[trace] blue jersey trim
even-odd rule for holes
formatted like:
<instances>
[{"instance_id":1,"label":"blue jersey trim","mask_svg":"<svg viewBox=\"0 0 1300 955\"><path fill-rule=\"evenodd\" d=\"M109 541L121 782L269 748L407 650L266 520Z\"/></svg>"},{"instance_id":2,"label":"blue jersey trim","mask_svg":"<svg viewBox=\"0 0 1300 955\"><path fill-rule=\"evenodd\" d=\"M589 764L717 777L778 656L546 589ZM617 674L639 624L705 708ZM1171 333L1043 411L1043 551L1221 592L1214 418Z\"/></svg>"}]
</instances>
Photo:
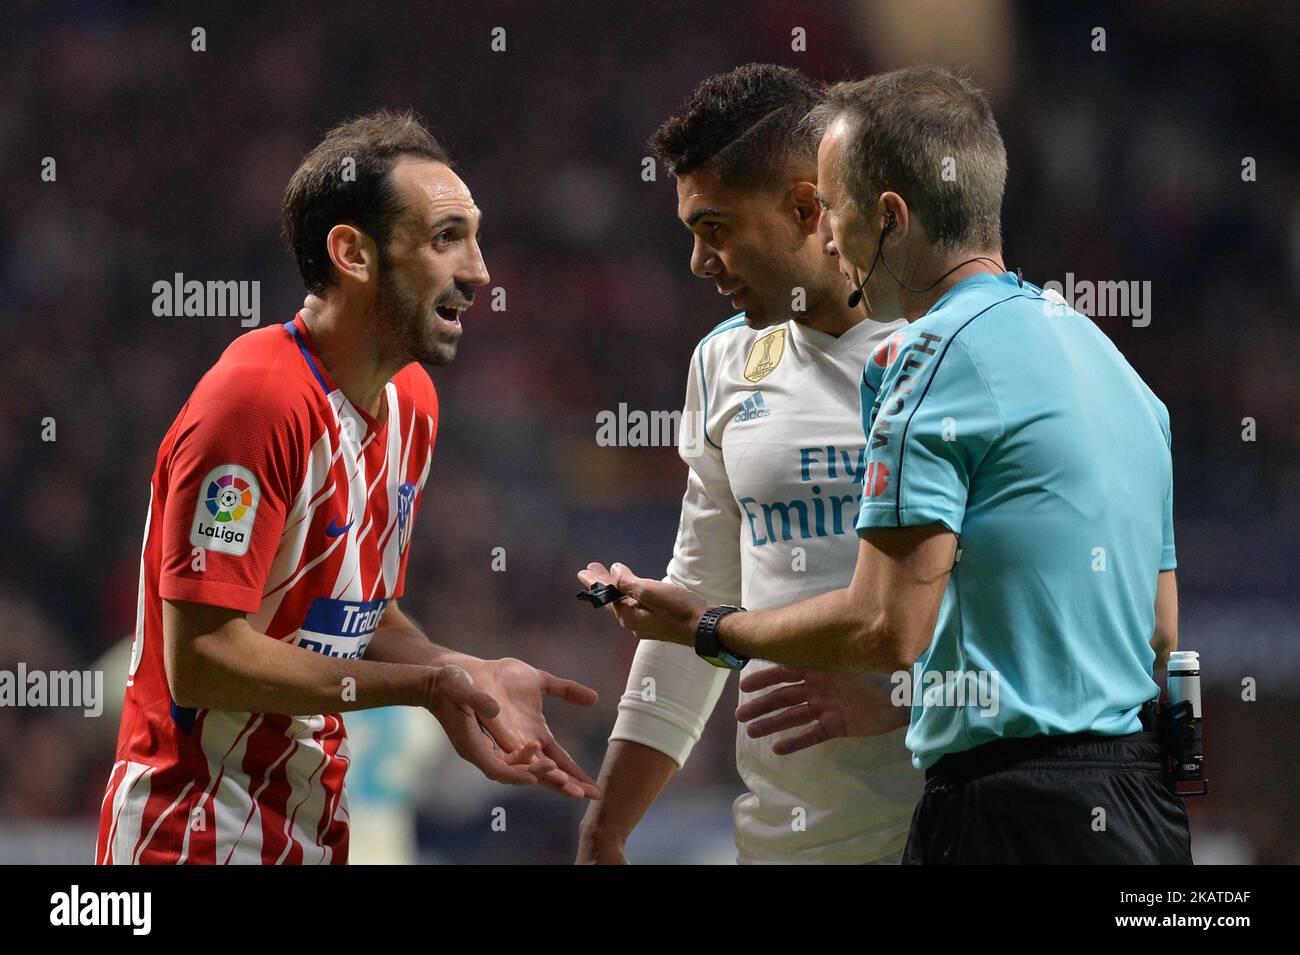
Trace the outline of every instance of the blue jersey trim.
<instances>
[{"instance_id":1,"label":"blue jersey trim","mask_svg":"<svg viewBox=\"0 0 1300 955\"><path fill-rule=\"evenodd\" d=\"M170 714L173 721L186 735L192 735L194 725L196 721L197 709L188 707L179 707L174 700L170 700Z\"/></svg>"},{"instance_id":2,"label":"blue jersey trim","mask_svg":"<svg viewBox=\"0 0 1300 955\"><path fill-rule=\"evenodd\" d=\"M705 441L721 452L721 447L712 440L707 432L708 422L708 390L703 359L703 347L710 339L723 332L746 326L745 313L741 313L721 323L702 339L698 347L701 387L703 398L703 410L702 431Z\"/></svg>"},{"instance_id":3,"label":"blue jersey trim","mask_svg":"<svg viewBox=\"0 0 1300 955\"><path fill-rule=\"evenodd\" d=\"M291 334L309 368L320 385L327 397L330 393L330 389L319 371L294 322L290 321L285 323L283 327Z\"/></svg>"},{"instance_id":4,"label":"blue jersey trim","mask_svg":"<svg viewBox=\"0 0 1300 955\"><path fill-rule=\"evenodd\" d=\"M734 327L729 324L738 321L744 321L746 313L742 311L715 325L710 334L704 337L705 342L714 333L725 330L724 326Z\"/></svg>"}]
</instances>

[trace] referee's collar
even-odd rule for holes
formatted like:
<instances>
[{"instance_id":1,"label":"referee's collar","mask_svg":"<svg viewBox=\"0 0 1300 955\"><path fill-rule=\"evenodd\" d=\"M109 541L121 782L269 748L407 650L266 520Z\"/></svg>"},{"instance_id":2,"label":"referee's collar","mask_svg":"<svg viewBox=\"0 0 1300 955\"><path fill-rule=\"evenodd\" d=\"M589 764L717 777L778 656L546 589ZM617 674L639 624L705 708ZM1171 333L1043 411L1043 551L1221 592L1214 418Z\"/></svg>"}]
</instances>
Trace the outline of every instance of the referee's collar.
<instances>
[{"instance_id":1,"label":"referee's collar","mask_svg":"<svg viewBox=\"0 0 1300 955\"><path fill-rule=\"evenodd\" d=\"M1009 271L995 275L987 272L976 273L961 280L948 289L927 311L926 316L947 305L954 296L970 291L992 285L1004 286L1010 289L1020 288L1020 284L1017 273Z\"/></svg>"}]
</instances>

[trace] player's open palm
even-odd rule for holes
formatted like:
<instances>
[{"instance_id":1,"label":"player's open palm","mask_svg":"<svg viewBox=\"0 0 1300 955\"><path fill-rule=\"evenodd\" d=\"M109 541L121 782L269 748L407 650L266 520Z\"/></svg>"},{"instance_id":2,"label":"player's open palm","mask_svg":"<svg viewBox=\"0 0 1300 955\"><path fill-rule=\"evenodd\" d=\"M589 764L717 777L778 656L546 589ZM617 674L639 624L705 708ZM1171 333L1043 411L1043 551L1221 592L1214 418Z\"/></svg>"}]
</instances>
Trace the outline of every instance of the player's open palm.
<instances>
[{"instance_id":1,"label":"player's open palm","mask_svg":"<svg viewBox=\"0 0 1300 955\"><path fill-rule=\"evenodd\" d=\"M538 781L552 789L575 798L600 798L600 791L594 780L581 769L551 733L543 712L544 697L551 696L576 705L590 706L599 700L596 691L574 681L559 678L515 658L504 658L496 660L483 660L470 666L475 684L500 703L500 712L492 718L480 718L483 725L507 754L515 754L527 747L535 748L537 755L532 758L531 768ZM551 762L549 769L540 760Z\"/></svg>"},{"instance_id":2,"label":"player's open palm","mask_svg":"<svg viewBox=\"0 0 1300 955\"><path fill-rule=\"evenodd\" d=\"M787 755L835 738L877 736L906 725L909 717L908 708L894 705L891 699L892 683L884 674L803 671L780 664L745 675L740 682L740 689L748 693L766 692L744 703L736 711L737 720L747 724L747 735L756 739L795 729L801 730L773 743L773 753Z\"/></svg>"},{"instance_id":3,"label":"player's open palm","mask_svg":"<svg viewBox=\"0 0 1300 955\"><path fill-rule=\"evenodd\" d=\"M502 783L531 786L537 782L537 773L547 771L555 765L536 765L541 759L539 746L531 745L508 752L497 746L483 730L481 721L487 722L498 718L502 708L493 695L477 685L466 670L459 666L449 665L439 668L432 692L432 698L426 705L442 726L457 754L478 768L489 778Z\"/></svg>"}]
</instances>

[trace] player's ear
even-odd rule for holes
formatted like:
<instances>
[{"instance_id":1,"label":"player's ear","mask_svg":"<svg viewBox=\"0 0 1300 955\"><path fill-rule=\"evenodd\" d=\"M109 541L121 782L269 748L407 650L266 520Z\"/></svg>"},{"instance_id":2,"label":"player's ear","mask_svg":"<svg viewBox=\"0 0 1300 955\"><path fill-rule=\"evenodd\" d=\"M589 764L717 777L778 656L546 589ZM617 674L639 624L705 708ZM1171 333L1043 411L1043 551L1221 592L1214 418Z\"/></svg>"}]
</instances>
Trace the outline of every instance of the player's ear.
<instances>
[{"instance_id":1,"label":"player's ear","mask_svg":"<svg viewBox=\"0 0 1300 955\"><path fill-rule=\"evenodd\" d=\"M806 234L816 234L820 216L820 205L816 197L816 185L808 181L799 181L790 186L786 196L786 203L789 210L794 216L801 230Z\"/></svg>"},{"instance_id":2,"label":"player's ear","mask_svg":"<svg viewBox=\"0 0 1300 955\"><path fill-rule=\"evenodd\" d=\"M337 270L341 278L348 278L363 284L374 276L378 258L376 245L366 234L354 226L347 224L338 224L331 229L326 238L326 249L333 267Z\"/></svg>"}]
</instances>

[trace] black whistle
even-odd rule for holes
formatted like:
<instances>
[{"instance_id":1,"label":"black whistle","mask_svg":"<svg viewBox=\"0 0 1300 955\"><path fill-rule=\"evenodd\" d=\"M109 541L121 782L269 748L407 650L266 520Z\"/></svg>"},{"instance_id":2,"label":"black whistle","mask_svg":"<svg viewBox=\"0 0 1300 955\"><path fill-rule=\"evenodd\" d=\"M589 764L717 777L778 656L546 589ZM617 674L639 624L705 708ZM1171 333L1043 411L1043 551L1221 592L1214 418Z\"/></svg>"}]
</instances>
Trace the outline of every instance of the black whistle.
<instances>
[{"instance_id":1,"label":"black whistle","mask_svg":"<svg viewBox=\"0 0 1300 955\"><path fill-rule=\"evenodd\" d=\"M598 608L623 598L624 594L611 584L596 584L577 593L577 599L588 601L593 608Z\"/></svg>"}]
</instances>

